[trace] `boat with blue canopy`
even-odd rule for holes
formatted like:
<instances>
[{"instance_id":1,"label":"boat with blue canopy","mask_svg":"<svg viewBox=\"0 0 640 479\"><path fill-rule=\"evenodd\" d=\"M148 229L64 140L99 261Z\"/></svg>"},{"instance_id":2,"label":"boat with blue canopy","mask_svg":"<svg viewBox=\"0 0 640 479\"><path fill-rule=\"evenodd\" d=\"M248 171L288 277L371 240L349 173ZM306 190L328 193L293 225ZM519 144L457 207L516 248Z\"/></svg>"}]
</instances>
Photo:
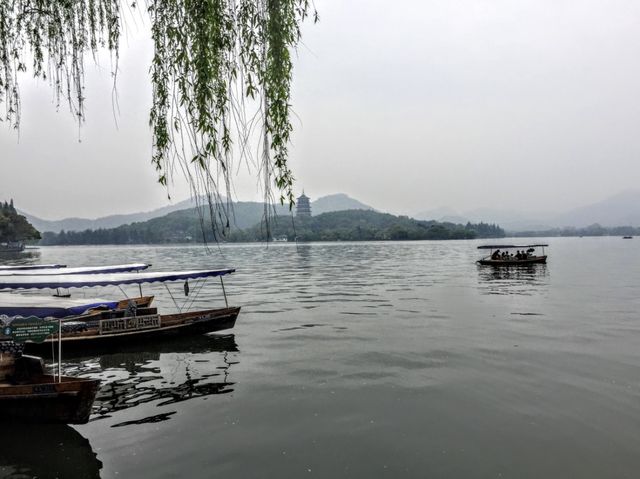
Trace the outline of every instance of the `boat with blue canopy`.
<instances>
[{"instance_id":1,"label":"boat with blue canopy","mask_svg":"<svg viewBox=\"0 0 640 479\"><path fill-rule=\"evenodd\" d=\"M58 267L21 270L14 270L10 269L6 270L0 270L0 276L12 275L29 276L37 276L41 275L45 276L64 275L99 274L115 273L136 272L142 271L147 269L152 265L145 263L132 263L128 264L111 265L99 266L77 267L70 267L58 268Z\"/></svg>"},{"instance_id":2,"label":"boat with blue canopy","mask_svg":"<svg viewBox=\"0 0 640 479\"><path fill-rule=\"evenodd\" d=\"M547 255L545 255L544 248L550 246L547 244L533 244L523 245L502 244L486 245L478 246L478 249L491 251L488 255L477 261L478 264L488 266L519 266L535 264L546 264L547 259ZM536 255L536 248L542 248L542 255ZM517 250L515 256L511 251Z\"/></svg>"},{"instance_id":3,"label":"boat with blue canopy","mask_svg":"<svg viewBox=\"0 0 640 479\"><path fill-rule=\"evenodd\" d=\"M5 271L25 271L29 270L52 269L59 269L66 268L66 265L60 264L24 264L20 265L4 265L0 266L0 272Z\"/></svg>"},{"instance_id":4,"label":"boat with blue canopy","mask_svg":"<svg viewBox=\"0 0 640 479\"><path fill-rule=\"evenodd\" d=\"M95 287L137 285L142 298L142 284L159 283L164 285L177 309L175 313L159 314L157 308L138 304L136 298L117 301L51 298L12 294L0 295L0 326L7 326L14 319L29 311L39 317L52 318L62 318L60 338L68 351L69 346L88 352L92 346L125 341L144 341L162 335L204 333L233 328L241 307L229 307L223 277L234 273L235 269L182 271L55 275L0 275L0 290L9 291L52 289L90 288ZM219 278L225 307L202 310L191 309L208 279ZM181 304L166 283L181 282L185 300ZM40 344L26 343L28 350L57 341L57 333ZM27 303L33 297L32 304Z\"/></svg>"},{"instance_id":5,"label":"boat with blue canopy","mask_svg":"<svg viewBox=\"0 0 640 479\"><path fill-rule=\"evenodd\" d=\"M6 290L76 288L103 286L111 286L163 282L183 281L191 279L200 279L225 276L234 273L236 269L220 269L216 270L203 270L181 271L123 273L83 274L67 275L63 274L53 275L10 275L0 276L0 290Z\"/></svg>"}]
</instances>

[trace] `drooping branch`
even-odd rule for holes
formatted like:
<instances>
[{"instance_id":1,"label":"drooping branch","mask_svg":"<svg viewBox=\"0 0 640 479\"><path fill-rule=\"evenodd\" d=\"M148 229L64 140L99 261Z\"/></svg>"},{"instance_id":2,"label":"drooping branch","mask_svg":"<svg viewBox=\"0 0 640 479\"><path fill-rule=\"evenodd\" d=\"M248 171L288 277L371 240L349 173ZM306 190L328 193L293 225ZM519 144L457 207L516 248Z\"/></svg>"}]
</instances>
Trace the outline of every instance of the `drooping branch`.
<instances>
[{"instance_id":1,"label":"drooping branch","mask_svg":"<svg viewBox=\"0 0 640 479\"><path fill-rule=\"evenodd\" d=\"M229 226L229 209L234 161L240 158L256 165L256 173L262 177L266 202L272 199L271 189L274 185L280 195L279 200L293 205L293 175L288 165L288 150L292 132L291 111L292 52L299 42L301 24L314 9L309 0L148 0L144 8L149 13L154 53L150 71L153 98L149 120L153 136L152 162L162 185L169 186L177 170L185 176L197 201L206 197L212 224L223 233ZM33 76L49 79L58 100L65 99L80 123L84 118L84 55L106 48L115 58L114 75L117 71L121 16L120 0L0 0L0 102L5 101L5 120L18 128L20 120L19 74L27 69L25 58L33 59Z\"/></svg>"},{"instance_id":2,"label":"drooping branch","mask_svg":"<svg viewBox=\"0 0 640 479\"><path fill-rule=\"evenodd\" d=\"M108 49L112 54L117 55L120 32L120 0L0 0L0 101L5 103L4 120L18 129L20 122L20 108L19 75L28 70L27 63L31 62L32 76L48 80L52 87L58 104L63 100L67 102L71 111L81 123L84 118L84 61L86 53L96 54L99 49Z\"/></svg>"}]
</instances>

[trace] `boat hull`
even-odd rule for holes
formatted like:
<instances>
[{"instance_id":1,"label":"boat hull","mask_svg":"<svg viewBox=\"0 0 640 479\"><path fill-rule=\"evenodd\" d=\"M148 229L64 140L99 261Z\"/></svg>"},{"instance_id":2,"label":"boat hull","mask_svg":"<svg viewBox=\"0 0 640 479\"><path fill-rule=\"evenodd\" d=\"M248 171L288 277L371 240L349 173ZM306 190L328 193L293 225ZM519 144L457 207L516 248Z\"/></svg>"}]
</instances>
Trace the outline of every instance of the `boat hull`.
<instances>
[{"instance_id":1,"label":"boat hull","mask_svg":"<svg viewBox=\"0 0 640 479\"><path fill-rule=\"evenodd\" d=\"M71 352L94 352L98 347L125 343L130 344L135 343L144 344L150 341L155 341L162 338L183 335L209 333L233 328L241 308L235 307L180 313L160 316L160 326L152 329L128 330L117 332L101 332L97 326L84 331L66 333L62 334L63 351L66 355ZM25 343L25 350L30 353L39 351L44 353L51 350L51 343L57 343L57 335L54 335L42 343Z\"/></svg>"},{"instance_id":2,"label":"boat hull","mask_svg":"<svg viewBox=\"0 0 640 479\"><path fill-rule=\"evenodd\" d=\"M89 418L94 400L100 384L99 380L82 378L62 377L62 382L57 382L51 375L42 375L36 382L27 384L0 384L0 422L29 423L86 424Z\"/></svg>"},{"instance_id":3,"label":"boat hull","mask_svg":"<svg viewBox=\"0 0 640 479\"><path fill-rule=\"evenodd\" d=\"M481 259L476 262L481 265L492 266L521 266L535 264L546 264L547 256L543 255L525 259L494 260L490 259Z\"/></svg>"}]
</instances>

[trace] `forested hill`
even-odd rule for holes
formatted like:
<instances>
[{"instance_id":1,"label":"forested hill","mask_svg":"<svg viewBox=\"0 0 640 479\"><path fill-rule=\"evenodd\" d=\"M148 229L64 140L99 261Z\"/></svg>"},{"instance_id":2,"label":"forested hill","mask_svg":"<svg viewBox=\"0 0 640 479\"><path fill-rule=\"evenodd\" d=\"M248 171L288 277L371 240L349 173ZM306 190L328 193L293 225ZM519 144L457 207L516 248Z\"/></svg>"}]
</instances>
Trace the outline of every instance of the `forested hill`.
<instances>
[{"instance_id":1,"label":"forested hill","mask_svg":"<svg viewBox=\"0 0 640 479\"><path fill-rule=\"evenodd\" d=\"M421 221L406 217L362 210L350 210L327 213L308 218L293 218L289 216L278 216L270 222L268 234L264 224L259 222L252 227L244 229L232 229L231 233L218 241L241 242L264 241L273 238L304 241L354 241L377 240L418 240L492 238L504 236L504 231L498 226L481 223L462 225L432 221ZM42 245L98 244L152 244L175 243L196 243L203 242L202 224L195 210L184 210L171 213L163 217L110 229L87 230L80 232L43 233ZM214 241L209 222L204 222L206 242Z\"/></svg>"},{"instance_id":2,"label":"forested hill","mask_svg":"<svg viewBox=\"0 0 640 479\"><path fill-rule=\"evenodd\" d=\"M30 224L24 216L19 214L15 208L12 199L9 203L5 202L0 204L0 243L11 242L15 242L35 239L39 239L41 234Z\"/></svg>"},{"instance_id":3,"label":"forested hill","mask_svg":"<svg viewBox=\"0 0 640 479\"><path fill-rule=\"evenodd\" d=\"M464 225L431 221L422 221L404 216L396 216L369 210L350 210L327 213L308 218L301 218L279 217L270 226L270 235L274 238L286 238L290 241L296 240L301 241L361 241L384 240L431 240L489 238L504 237L504 231L498 226L481 223ZM247 236L264 241L266 237L264 225L257 225L245 232Z\"/></svg>"}]
</instances>

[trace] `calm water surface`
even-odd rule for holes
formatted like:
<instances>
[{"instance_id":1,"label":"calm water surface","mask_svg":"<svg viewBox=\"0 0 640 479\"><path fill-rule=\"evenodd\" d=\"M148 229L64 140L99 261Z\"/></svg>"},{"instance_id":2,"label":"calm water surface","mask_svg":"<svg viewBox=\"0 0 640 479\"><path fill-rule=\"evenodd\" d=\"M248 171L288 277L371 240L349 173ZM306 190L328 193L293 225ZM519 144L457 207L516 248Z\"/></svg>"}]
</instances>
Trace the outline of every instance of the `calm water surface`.
<instances>
[{"instance_id":1,"label":"calm water surface","mask_svg":"<svg viewBox=\"0 0 640 479\"><path fill-rule=\"evenodd\" d=\"M103 383L90 424L81 426L20 428L5 435L0 448L0 477L103 477L108 478L251 477L582 478L638 477L640 459L640 241L615 238L551 238L549 265L499 271L475 266L478 242L342 243L328 244L224 245L208 254L200 247L45 247L34 261L92 265L140 261L152 262L156 270L233 266L239 271L225 282L231 303L243 307L235 329L221 334L193 337L64 360L67 373L101 378ZM214 281L192 300L194 308L223 305L220 286ZM144 287L157 294L162 308L174 307L164 287ZM80 291L74 294L123 296L121 291ZM171 286L182 302L181 285Z\"/></svg>"}]
</instances>

